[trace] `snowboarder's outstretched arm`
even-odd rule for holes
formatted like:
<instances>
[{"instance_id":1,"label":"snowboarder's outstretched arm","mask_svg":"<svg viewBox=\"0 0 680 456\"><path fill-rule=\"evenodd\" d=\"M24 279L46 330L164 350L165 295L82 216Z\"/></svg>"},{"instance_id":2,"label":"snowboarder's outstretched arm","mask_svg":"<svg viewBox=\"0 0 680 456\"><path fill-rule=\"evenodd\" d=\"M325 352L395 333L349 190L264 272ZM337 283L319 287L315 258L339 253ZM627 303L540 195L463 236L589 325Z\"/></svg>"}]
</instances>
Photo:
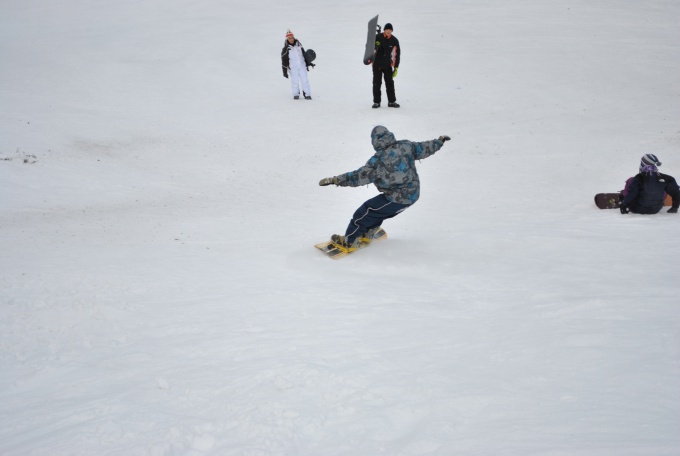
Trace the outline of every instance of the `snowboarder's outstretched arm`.
<instances>
[{"instance_id":1,"label":"snowboarder's outstretched arm","mask_svg":"<svg viewBox=\"0 0 680 456\"><path fill-rule=\"evenodd\" d=\"M437 139L418 143L406 141L399 143L401 152L389 154L389 158L386 165L386 157L380 155L381 151L377 153L363 166L356 170L336 176L322 179L319 183L320 186L335 185L357 187L374 183L379 186L380 179L386 177L379 175L378 168L383 175L388 167L397 168L393 171L405 172L401 167L402 165L408 167L407 163L404 159L404 154L408 155L413 152L413 159L423 159L429 157L443 147L443 143L451 139L449 136L443 135ZM388 146L393 146L391 142ZM410 151L408 144L411 145Z\"/></svg>"},{"instance_id":2,"label":"snowboarder's outstretched arm","mask_svg":"<svg viewBox=\"0 0 680 456\"><path fill-rule=\"evenodd\" d=\"M444 142L450 140L450 136L442 135L437 139L429 141L419 142L413 142L414 153L414 157L417 161L428 157L432 155L443 147Z\"/></svg>"},{"instance_id":3,"label":"snowboarder's outstretched arm","mask_svg":"<svg viewBox=\"0 0 680 456\"><path fill-rule=\"evenodd\" d=\"M376 165L378 162L378 157L372 156L365 165L357 169L357 170L342 174L337 176L338 186L344 186L357 187L373 183L376 179Z\"/></svg>"},{"instance_id":4,"label":"snowboarder's outstretched arm","mask_svg":"<svg viewBox=\"0 0 680 456\"><path fill-rule=\"evenodd\" d=\"M325 186L333 184L340 186L347 186L356 187L370 184L374 182L376 177L376 172L374 164L377 160L373 156L365 165L356 170L333 177L322 179L319 183L320 186Z\"/></svg>"}]
</instances>

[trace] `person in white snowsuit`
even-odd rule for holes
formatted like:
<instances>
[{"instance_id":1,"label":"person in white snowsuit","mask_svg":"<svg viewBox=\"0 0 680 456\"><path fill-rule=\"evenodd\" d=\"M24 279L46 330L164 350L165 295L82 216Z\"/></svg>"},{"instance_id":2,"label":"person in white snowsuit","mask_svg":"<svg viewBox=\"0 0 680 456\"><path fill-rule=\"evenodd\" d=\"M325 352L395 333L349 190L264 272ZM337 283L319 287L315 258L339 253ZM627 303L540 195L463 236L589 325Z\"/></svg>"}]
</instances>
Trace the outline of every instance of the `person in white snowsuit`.
<instances>
[{"instance_id":1,"label":"person in white snowsuit","mask_svg":"<svg viewBox=\"0 0 680 456\"><path fill-rule=\"evenodd\" d=\"M294 99L299 99L300 95L300 85L302 85L304 99L311 100L311 88L307 77L308 67L310 66L314 67L314 64L306 61L305 53L305 49L289 29L286 34L286 40L283 47L281 56L283 73L284 77L289 78L289 71L290 75L292 94Z\"/></svg>"}]
</instances>

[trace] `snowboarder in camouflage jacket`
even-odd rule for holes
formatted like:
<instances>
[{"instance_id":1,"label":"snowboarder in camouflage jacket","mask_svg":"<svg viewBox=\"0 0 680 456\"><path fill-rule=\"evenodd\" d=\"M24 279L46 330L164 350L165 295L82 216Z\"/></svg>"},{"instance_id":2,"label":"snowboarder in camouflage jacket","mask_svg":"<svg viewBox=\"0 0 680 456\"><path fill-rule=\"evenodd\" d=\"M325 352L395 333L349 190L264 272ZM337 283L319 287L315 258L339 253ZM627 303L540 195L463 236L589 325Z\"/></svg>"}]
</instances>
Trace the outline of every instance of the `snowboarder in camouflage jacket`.
<instances>
[{"instance_id":1,"label":"snowboarder in camouflage jacket","mask_svg":"<svg viewBox=\"0 0 680 456\"><path fill-rule=\"evenodd\" d=\"M391 218L402 212L416 202L420 195L420 183L415 161L429 157L439 150L450 137L444 135L435 140L420 142L413 142L406 140L397 141L393 133L383 126L377 126L372 130L371 139L375 154L359 169L333 177L322 179L318 184L322 186L334 185L356 187L373 183L382 194L368 200L357 209L352 218L344 236L333 235L333 241L351 250L355 249L362 238L366 238L381 225L384 220Z\"/></svg>"}]
</instances>

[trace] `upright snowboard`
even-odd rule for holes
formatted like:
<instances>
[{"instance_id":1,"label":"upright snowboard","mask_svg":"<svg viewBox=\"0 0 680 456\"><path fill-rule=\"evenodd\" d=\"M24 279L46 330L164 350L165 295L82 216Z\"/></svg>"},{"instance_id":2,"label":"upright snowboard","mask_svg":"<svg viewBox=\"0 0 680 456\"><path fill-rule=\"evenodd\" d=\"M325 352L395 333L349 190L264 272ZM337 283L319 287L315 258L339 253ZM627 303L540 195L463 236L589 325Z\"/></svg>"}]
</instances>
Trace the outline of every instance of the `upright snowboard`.
<instances>
[{"instance_id":1,"label":"upright snowboard","mask_svg":"<svg viewBox=\"0 0 680 456\"><path fill-rule=\"evenodd\" d=\"M334 259L338 259L353 253L331 241L327 241L315 245L315 247L327 256ZM387 234L383 228L379 228L373 236L368 242L361 242L360 246L357 250L368 247L373 241L379 241L387 239Z\"/></svg>"},{"instance_id":2,"label":"upright snowboard","mask_svg":"<svg viewBox=\"0 0 680 456\"><path fill-rule=\"evenodd\" d=\"M620 208L621 202L623 198L621 192L617 193L601 193L595 195L595 202L596 206L600 209L611 209ZM664 206L672 206L672 199L669 194L665 197Z\"/></svg>"},{"instance_id":3,"label":"upright snowboard","mask_svg":"<svg viewBox=\"0 0 680 456\"><path fill-rule=\"evenodd\" d=\"M378 24L378 14L368 22L368 28L366 45L364 57L363 62L366 66L372 64L374 59L375 51L376 36L381 32L381 28Z\"/></svg>"}]
</instances>

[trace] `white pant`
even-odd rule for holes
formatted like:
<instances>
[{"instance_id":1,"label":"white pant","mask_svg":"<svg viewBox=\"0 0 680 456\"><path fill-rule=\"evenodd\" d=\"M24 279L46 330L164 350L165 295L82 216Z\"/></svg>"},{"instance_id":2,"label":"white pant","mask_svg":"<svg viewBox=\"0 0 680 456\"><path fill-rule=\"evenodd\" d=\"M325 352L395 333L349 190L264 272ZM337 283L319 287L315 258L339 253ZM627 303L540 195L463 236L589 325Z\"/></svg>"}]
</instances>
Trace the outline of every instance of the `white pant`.
<instances>
[{"instance_id":1,"label":"white pant","mask_svg":"<svg viewBox=\"0 0 680 456\"><path fill-rule=\"evenodd\" d=\"M300 68L291 68L290 71L291 87L293 96L300 96L300 82L302 85L302 89L307 96L311 96L311 90L307 76L307 70L304 66Z\"/></svg>"}]
</instances>

